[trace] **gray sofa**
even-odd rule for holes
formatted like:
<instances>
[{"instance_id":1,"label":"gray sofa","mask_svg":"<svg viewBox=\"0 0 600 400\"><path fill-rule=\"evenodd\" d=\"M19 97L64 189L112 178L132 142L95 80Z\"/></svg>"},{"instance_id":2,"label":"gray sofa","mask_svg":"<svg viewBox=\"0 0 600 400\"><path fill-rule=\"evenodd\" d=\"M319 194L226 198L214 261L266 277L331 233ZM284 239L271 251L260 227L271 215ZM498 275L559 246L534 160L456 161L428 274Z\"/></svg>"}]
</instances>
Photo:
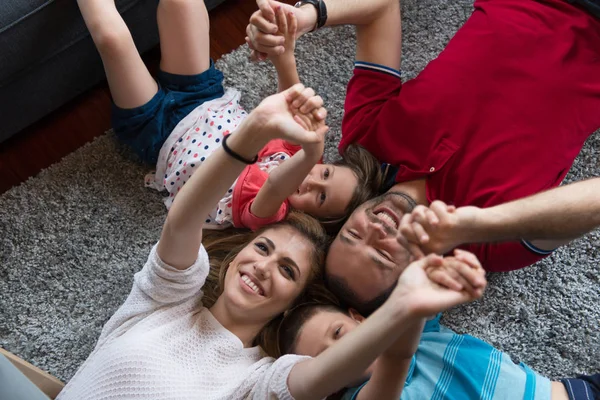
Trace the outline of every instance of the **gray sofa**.
<instances>
[{"instance_id":1,"label":"gray sofa","mask_svg":"<svg viewBox=\"0 0 600 400\"><path fill-rule=\"evenodd\" d=\"M94 85L104 78L101 61L82 19L75 0L0 0L0 143ZM128 24L140 53L146 51L159 43L156 22L156 8L159 0L116 0L117 7ZM205 0L209 10L225 0Z\"/></svg>"}]
</instances>

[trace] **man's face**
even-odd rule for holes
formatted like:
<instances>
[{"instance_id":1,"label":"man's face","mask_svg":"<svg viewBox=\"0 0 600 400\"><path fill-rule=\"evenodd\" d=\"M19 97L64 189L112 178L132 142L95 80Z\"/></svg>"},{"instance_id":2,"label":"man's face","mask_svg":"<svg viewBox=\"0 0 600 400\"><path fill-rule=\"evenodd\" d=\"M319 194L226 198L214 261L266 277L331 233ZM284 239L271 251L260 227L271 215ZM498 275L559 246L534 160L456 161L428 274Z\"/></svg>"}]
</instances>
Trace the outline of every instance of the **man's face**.
<instances>
[{"instance_id":1,"label":"man's face","mask_svg":"<svg viewBox=\"0 0 600 400\"><path fill-rule=\"evenodd\" d=\"M410 253L398 242L398 238L401 234L398 229L400 221L404 213L412 211L412 206L402 194L390 192L369 201L357 208L344 225L333 242L329 250L326 262L326 273L328 277L335 277L344 279L348 286L358 297L361 302L368 302L392 287L404 269L411 261Z\"/></svg>"}]
</instances>

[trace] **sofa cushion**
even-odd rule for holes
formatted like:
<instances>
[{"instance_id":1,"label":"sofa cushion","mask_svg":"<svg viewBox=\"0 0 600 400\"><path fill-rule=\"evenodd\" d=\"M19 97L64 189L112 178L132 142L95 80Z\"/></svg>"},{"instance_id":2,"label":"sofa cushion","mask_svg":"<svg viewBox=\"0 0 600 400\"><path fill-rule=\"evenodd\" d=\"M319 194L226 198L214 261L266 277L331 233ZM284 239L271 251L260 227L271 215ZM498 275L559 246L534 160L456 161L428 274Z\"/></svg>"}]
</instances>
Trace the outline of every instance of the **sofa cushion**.
<instances>
[{"instance_id":1,"label":"sofa cushion","mask_svg":"<svg viewBox=\"0 0 600 400\"><path fill-rule=\"evenodd\" d=\"M0 5L0 62L0 87L15 79L15 75L32 68L59 54L73 44L89 35L82 18L75 0L1 0ZM139 2L148 3L148 0L116 0L117 9L123 14ZM207 7L211 9L222 1L216 0L207 0ZM159 0L150 0L157 5ZM148 23L155 24L155 20Z\"/></svg>"},{"instance_id":2,"label":"sofa cushion","mask_svg":"<svg viewBox=\"0 0 600 400\"><path fill-rule=\"evenodd\" d=\"M17 74L30 69L56 55L88 35L87 31L75 0L1 0L0 5L0 47L2 55L0 59L0 87L16 78ZM144 0L116 0L119 11L125 11L136 3Z\"/></svg>"}]
</instances>

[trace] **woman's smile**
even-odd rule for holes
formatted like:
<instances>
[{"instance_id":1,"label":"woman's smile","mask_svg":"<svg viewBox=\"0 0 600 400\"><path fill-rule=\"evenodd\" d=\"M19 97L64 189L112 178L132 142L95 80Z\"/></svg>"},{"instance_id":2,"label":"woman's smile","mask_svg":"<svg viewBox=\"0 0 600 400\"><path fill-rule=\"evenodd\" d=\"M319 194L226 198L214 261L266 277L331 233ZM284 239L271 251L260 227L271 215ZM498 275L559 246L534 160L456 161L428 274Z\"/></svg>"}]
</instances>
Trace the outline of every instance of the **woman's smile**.
<instances>
[{"instance_id":1,"label":"woman's smile","mask_svg":"<svg viewBox=\"0 0 600 400\"><path fill-rule=\"evenodd\" d=\"M265 296L265 292L262 286L256 277L250 275L240 271L240 275L239 282L240 280L240 285L245 292L263 297Z\"/></svg>"}]
</instances>

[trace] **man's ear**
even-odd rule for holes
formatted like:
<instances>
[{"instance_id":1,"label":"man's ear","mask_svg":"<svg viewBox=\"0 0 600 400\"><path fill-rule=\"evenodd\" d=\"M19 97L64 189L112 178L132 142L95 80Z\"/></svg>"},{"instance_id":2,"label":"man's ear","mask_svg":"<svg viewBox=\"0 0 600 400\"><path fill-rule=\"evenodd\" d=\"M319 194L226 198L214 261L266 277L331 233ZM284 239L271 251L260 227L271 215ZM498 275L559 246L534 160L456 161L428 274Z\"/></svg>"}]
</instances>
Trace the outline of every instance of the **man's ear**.
<instances>
[{"instance_id":1,"label":"man's ear","mask_svg":"<svg viewBox=\"0 0 600 400\"><path fill-rule=\"evenodd\" d=\"M351 308L348 310L352 319L359 323L363 322L365 319L358 311L353 308Z\"/></svg>"}]
</instances>

